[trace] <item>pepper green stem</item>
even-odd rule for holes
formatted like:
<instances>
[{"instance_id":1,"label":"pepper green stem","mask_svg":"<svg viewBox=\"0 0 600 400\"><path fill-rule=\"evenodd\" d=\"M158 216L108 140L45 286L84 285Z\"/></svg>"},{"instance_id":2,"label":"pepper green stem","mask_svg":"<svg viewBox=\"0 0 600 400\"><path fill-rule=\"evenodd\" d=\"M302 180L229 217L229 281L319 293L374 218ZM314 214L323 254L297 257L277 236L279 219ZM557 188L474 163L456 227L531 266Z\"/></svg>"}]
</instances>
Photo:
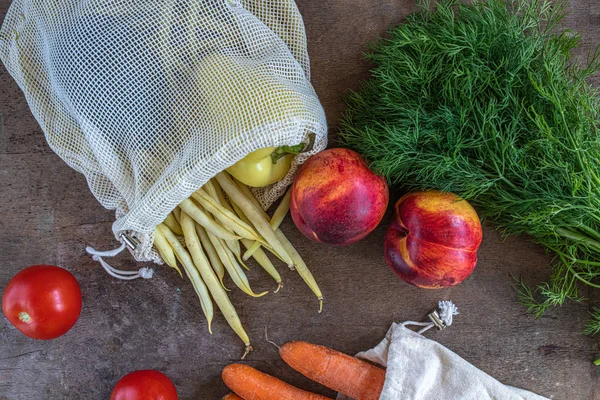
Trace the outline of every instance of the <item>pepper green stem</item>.
<instances>
[{"instance_id":1,"label":"pepper green stem","mask_svg":"<svg viewBox=\"0 0 600 400\"><path fill-rule=\"evenodd\" d=\"M298 154L302 152L306 152L312 150L316 138L314 133L309 133L308 135L309 143L301 143L297 145L291 146L282 146L278 147L271 153L271 157L273 164L277 164L278 160L288 154Z\"/></svg>"},{"instance_id":2,"label":"pepper green stem","mask_svg":"<svg viewBox=\"0 0 600 400\"><path fill-rule=\"evenodd\" d=\"M600 359L598 359L594 361L594 363L596 366L600 366Z\"/></svg>"}]
</instances>

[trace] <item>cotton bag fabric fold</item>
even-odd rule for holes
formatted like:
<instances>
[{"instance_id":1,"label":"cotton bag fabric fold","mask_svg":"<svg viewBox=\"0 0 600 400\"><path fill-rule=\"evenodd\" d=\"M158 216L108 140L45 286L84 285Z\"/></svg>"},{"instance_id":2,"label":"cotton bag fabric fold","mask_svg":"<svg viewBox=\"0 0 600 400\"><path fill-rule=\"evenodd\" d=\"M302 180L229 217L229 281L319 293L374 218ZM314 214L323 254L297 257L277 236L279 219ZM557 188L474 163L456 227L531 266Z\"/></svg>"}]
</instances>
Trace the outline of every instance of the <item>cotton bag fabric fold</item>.
<instances>
[{"instance_id":1,"label":"cotton bag fabric fold","mask_svg":"<svg viewBox=\"0 0 600 400\"><path fill-rule=\"evenodd\" d=\"M358 354L357 357L387 368L384 386L380 400L488 400L542 400L546 398L525 390L505 385L477 368L444 346L398 323L394 323L382 341L374 348ZM340 394L336 400L353 400L348 397Z\"/></svg>"}]
</instances>

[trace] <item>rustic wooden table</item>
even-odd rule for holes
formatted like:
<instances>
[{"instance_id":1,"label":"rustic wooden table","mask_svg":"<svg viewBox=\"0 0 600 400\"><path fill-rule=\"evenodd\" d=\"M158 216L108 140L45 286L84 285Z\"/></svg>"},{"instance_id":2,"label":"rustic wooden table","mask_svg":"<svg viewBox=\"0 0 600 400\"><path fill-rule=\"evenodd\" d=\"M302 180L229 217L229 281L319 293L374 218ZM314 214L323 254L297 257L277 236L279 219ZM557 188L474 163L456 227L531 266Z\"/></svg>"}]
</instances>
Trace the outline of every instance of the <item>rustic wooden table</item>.
<instances>
[{"instance_id":1,"label":"rustic wooden table","mask_svg":"<svg viewBox=\"0 0 600 400\"><path fill-rule=\"evenodd\" d=\"M111 229L113 213L102 208L91 195L83 177L72 170L50 150L18 87L4 69L0 68L0 251L0 289L24 266L41 263L58 264L72 271L82 286L84 306L79 322L69 333L53 341L38 341L25 338L4 319L0 320L0 399L22 400L57 399L106 399L120 376L137 369L159 369L172 378L182 399L217 399L227 392L219 373L226 364L238 360L243 347L220 315L215 318L212 336L207 333L198 300L189 282L168 269L159 267L153 279L128 282L111 279L84 251L86 244L102 249L115 247ZM247 363L308 390L333 396L332 392L300 376L281 361L275 348L262 340L264 327L268 326L271 339L281 343L296 338L327 345L351 354L372 347L382 338L393 321L423 318L440 299L452 299L462 311L451 329L427 334L502 382L528 389L553 398L600 399L600 367L594 367L591 361L600 356L600 340L580 334L593 303L600 304L600 295L584 288L581 294L592 300L554 309L538 321L530 318L516 301L510 274L521 274L531 284L549 277L549 256L525 237L502 240L494 230L486 227L478 267L469 279L457 287L435 291L419 290L399 281L383 261L382 250L385 222L364 241L350 247L332 248L310 242L299 233L288 218L283 227L311 267L326 297L324 312L318 315L316 300L297 275L289 270L282 273L288 285L279 293L255 300L235 290L231 295L256 346ZM332 140L343 104L340 97L367 75L368 65L360 58L367 44L414 9L416 0L341 0L319 1L299 0L306 26L314 85L327 112ZM600 4L593 0L571 0L568 25L583 32L583 51L593 48L600 39ZM255 289L273 288L269 279L255 269L250 273ZM113 263L129 269L139 268L128 255L121 255ZM0 21L6 13L10 0L0 0Z\"/></svg>"}]
</instances>

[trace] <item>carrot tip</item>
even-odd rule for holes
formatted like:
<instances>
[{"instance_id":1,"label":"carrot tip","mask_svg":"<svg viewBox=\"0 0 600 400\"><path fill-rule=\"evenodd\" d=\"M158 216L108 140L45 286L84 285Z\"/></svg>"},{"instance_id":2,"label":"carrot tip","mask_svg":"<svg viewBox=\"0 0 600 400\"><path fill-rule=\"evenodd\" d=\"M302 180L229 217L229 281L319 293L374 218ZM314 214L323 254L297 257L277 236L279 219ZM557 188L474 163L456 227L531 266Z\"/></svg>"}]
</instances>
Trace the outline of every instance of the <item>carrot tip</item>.
<instances>
[{"instance_id":1,"label":"carrot tip","mask_svg":"<svg viewBox=\"0 0 600 400\"><path fill-rule=\"evenodd\" d=\"M244 353L241 358L241 360L244 360L248 354L252 351L253 351L253 347L249 344L247 345L246 345Z\"/></svg>"}]
</instances>

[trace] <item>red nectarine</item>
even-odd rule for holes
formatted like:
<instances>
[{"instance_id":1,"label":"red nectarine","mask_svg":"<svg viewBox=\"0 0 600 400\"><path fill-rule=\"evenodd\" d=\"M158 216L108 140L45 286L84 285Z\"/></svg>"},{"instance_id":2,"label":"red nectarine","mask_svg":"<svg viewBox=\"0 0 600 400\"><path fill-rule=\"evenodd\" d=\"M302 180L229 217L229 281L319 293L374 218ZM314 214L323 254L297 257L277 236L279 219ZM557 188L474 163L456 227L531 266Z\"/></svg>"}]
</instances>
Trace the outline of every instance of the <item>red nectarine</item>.
<instances>
[{"instance_id":1,"label":"red nectarine","mask_svg":"<svg viewBox=\"0 0 600 400\"><path fill-rule=\"evenodd\" d=\"M385 213L389 195L386 180L372 172L359 154L351 150L339 148L322 151L309 159L301 168L292 186L290 212L297 227L307 237L318 242L333 245L346 245L354 243L365 237L378 225Z\"/></svg>"},{"instance_id":2,"label":"red nectarine","mask_svg":"<svg viewBox=\"0 0 600 400\"><path fill-rule=\"evenodd\" d=\"M471 274L477 262L477 251L482 240L482 229L478 215L470 204L456 195L432 190L430 191L409 193L401 198L395 205L393 217L386 233L384 247L386 262L402 279L409 283L422 288L439 288L455 285L461 282Z\"/></svg>"}]
</instances>

